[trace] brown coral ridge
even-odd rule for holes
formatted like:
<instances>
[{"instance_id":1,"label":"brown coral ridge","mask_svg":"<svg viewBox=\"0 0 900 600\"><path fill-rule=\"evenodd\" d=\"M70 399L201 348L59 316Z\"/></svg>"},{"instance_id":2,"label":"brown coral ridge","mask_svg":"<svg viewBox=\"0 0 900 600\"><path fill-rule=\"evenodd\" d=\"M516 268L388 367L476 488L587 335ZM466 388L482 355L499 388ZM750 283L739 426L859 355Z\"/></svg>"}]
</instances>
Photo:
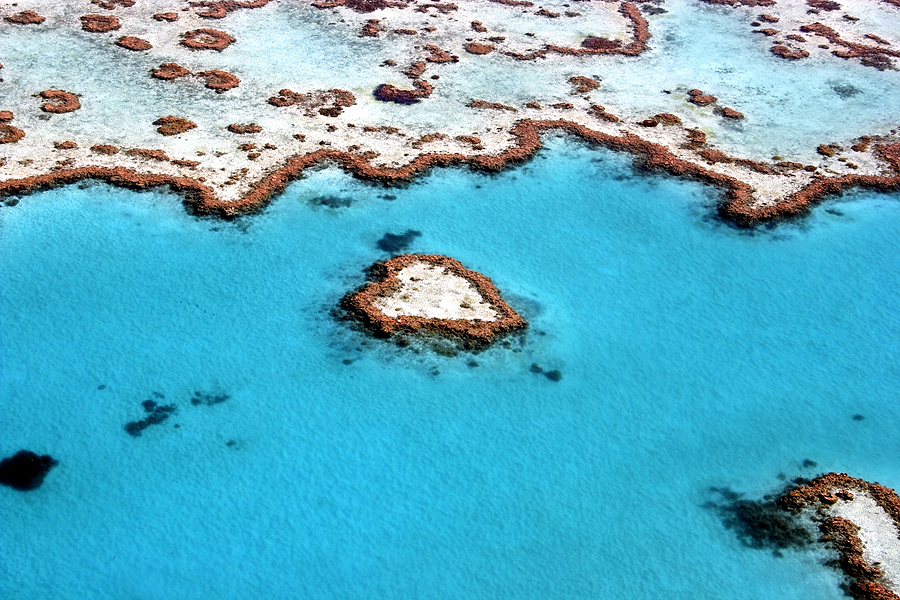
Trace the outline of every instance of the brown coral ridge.
<instances>
[{"instance_id":1,"label":"brown coral ridge","mask_svg":"<svg viewBox=\"0 0 900 600\"><path fill-rule=\"evenodd\" d=\"M900 51L876 46L870 46L844 40L834 29L820 23L806 24L799 28L801 32L814 34L825 38L833 44L846 48L846 50L832 50L833 55L844 59L859 58L863 65L885 70L893 66L892 58L900 58Z\"/></svg>"},{"instance_id":2,"label":"brown coral ridge","mask_svg":"<svg viewBox=\"0 0 900 600\"><path fill-rule=\"evenodd\" d=\"M236 76L227 72L219 70L212 70L196 73L195 75L204 79L206 88L213 90L217 93L223 93L239 86L241 80Z\"/></svg>"},{"instance_id":3,"label":"brown coral ridge","mask_svg":"<svg viewBox=\"0 0 900 600\"><path fill-rule=\"evenodd\" d=\"M194 76L204 79L204 84L206 88L211 89L219 93L223 93L234 88L239 86L241 80L233 74L219 70L211 70L193 74ZM151 76L157 79L168 81L187 76L192 74L188 69L176 63L162 63L158 68L151 71Z\"/></svg>"},{"instance_id":4,"label":"brown coral ridge","mask_svg":"<svg viewBox=\"0 0 900 600\"><path fill-rule=\"evenodd\" d=\"M465 346L478 348L486 346L502 335L527 327L527 322L520 316L502 299L499 291L490 279L478 272L467 269L457 260L443 255L407 255L398 256L386 261L376 263L369 268L374 280L344 298L340 304L349 314L380 337L389 337L399 332L424 333L462 341ZM418 262L424 262L438 267L442 267L472 284L483 298L497 314L496 321L427 318L404 315L395 317L386 315L375 306L375 301L397 289L400 284L398 274L403 268Z\"/></svg>"},{"instance_id":5,"label":"brown coral ridge","mask_svg":"<svg viewBox=\"0 0 900 600\"><path fill-rule=\"evenodd\" d=\"M177 13L171 12L166 12L162 13L157 13L153 15L153 19L160 22L173 22L178 20L179 16Z\"/></svg>"},{"instance_id":6,"label":"brown coral ridge","mask_svg":"<svg viewBox=\"0 0 900 600\"><path fill-rule=\"evenodd\" d=\"M181 34L181 44L186 47L193 50L210 50L221 51L237 40L223 31L207 28L192 30Z\"/></svg>"},{"instance_id":7,"label":"brown coral ridge","mask_svg":"<svg viewBox=\"0 0 900 600\"><path fill-rule=\"evenodd\" d=\"M501 103L491 102L478 99L472 99L466 106L470 108L497 110L503 110L512 112L516 112L518 110L511 106L505 105Z\"/></svg>"},{"instance_id":8,"label":"brown coral ridge","mask_svg":"<svg viewBox=\"0 0 900 600\"><path fill-rule=\"evenodd\" d=\"M688 101L700 107L704 107L714 103L719 99L715 96L704 94L702 90L698 89L692 89L687 92L688 97Z\"/></svg>"},{"instance_id":9,"label":"brown coral ridge","mask_svg":"<svg viewBox=\"0 0 900 600\"><path fill-rule=\"evenodd\" d=\"M72 112L81 108L80 102L75 94L60 90L46 90L39 93L38 96L48 101L40 106L42 111L55 114L59 114Z\"/></svg>"},{"instance_id":10,"label":"brown coral ridge","mask_svg":"<svg viewBox=\"0 0 900 600\"><path fill-rule=\"evenodd\" d=\"M113 10L118 6L127 7L125 8L131 7L135 5L135 0L91 0L91 3L97 5L101 8L108 10Z\"/></svg>"},{"instance_id":11,"label":"brown coral ridge","mask_svg":"<svg viewBox=\"0 0 900 600\"><path fill-rule=\"evenodd\" d=\"M152 124L158 126L157 131L161 134L166 136L177 135L197 127L196 123L180 117L170 115L159 118Z\"/></svg>"},{"instance_id":12,"label":"brown coral ridge","mask_svg":"<svg viewBox=\"0 0 900 600\"><path fill-rule=\"evenodd\" d=\"M82 24L82 30L92 33L104 33L115 30L118 30L121 26L118 20L115 16L108 15L88 14L80 17Z\"/></svg>"},{"instance_id":13,"label":"brown coral ridge","mask_svg":"<svg viewBox=\"0 0 900 600\"><path fill-rule=\"evenodd\" d=\"M360 33L360 37L379 37L380 32L384 30L380 23L378 19L369 19L363 27Z\"/></svg>"},{"instance_id":14,"label":"brown coral ridge","mask_svg":"<svg viewBox=\"0 0 900 600\"><path fill-rule=\"evenodd\" d=\"M11 112L7 111L3 111L5 118L8 112L9 119L0 120L0 144L5 144L18 142L20 140L25 136L25 131L13 126L8 123L13 117Z\"/></svg>"},{"instance_id":15,"label":"brown coral ridge","mask_svg":"<svg viewBox=\"0 0 900 600\"><path fill-rule=\"evenodd\" d=\"M45 17L31 10L25 10L6 17L4 20L10 23L21 25L40 24L45 21Z\"/></svg>"},{"instance_id":16,"label":"brown coral ridge","mask_svg":"<svg viewBox=\"0 0 900 600\"><path fill-rule=\"evenodd\" d=\"M262 127L254 123L247 124L231 124L227 126L227 130L232 133L239 134L256 134L262 132Z\"/></svg>"},{"instance_id":17,"label":"brown coral ridge","mask_svg":"<svg viewBox=\"0 0 900 600\"><path fill-rule=\"evenodd\" d=\"M496 155L465 155L454 153L423 153L401 167L377 167L370 164L366 156L335 150L322 149L291 157L253 185L247 194L235 201L220 201L211 188L194 179L159 176L151 183L141 174L122 169L115 170L84 168L57 171L49 174L0 182L0 195L19 194L56 185L63 185L86 178L97 178L119 185L141 187L153 185L172 185L175 189L190 192L184 203L192 213L230 219L260 211L293 180L310 167L323 163L333 163L357 177L389 184L407 181L435 167L466 165L473 169L494 172L528 160L541 148L540 134L549 130L558 130L580 137L588 143L635 155L638 166L650 170L660 170L676 176L693 179L721 188L724 192L724 200L718 207L719 217L742 227L752 227L766 221L796 217L825 197L853 188L862 188L888 192L900 190L900 143L875 145L876 155L891 167L891 175L847 175L831 178L817 178L782 202L772 205L754 206L750 185L733 177L707 169L699 164L679 158L665 147L629 133L617 136L593 130L569 120L537 120L523 119L509 131L515 141L513 146ZM692 145L702 146L706 136L696 130L688 130ZM177 117L164 117L153 124L165 125L164 120L173 119L195 125ZM598 118L607 113L598 107Z\"/></svg>"},{"instance_id":18,"label":"brown coral ridge","mask_svg":"<svg viewBox=\"0 0 900 600\"><path fill-rule=\"evenodd\" d=\"M490 53L494 51L495 47L493 45L476 42L465 43L464 48L468 53L476 55L485 55Z\"/></svg>"},{"instance_id":19,"label":"brown coral ridge","mask_svg":"<svg viewBox=\"0 0 900 600\"><path fill-rule=\"evenodd\" d=\"M547 45L542 49L526 54L515 52L505 52L504 54L518 60L532 60L545 57L550 53L577 56L585 56L607 54L616 54L628 56L638 56L648 48L647 42L651 36L648 24L636 4L629 2L623 2L618 11L631 22L633 41L625 45L619 40L593 36L588 36L582 43L580 48L575 48L552 45Z\"/></svg>"},{"instance_id":20,"label":"brown coral ridge","mask_svg":"<svg viewBox=\"0 0 900 600\"><path fill-rule=\"evenodd\" d=\"M145 51L151 49L152 45L146 40L132 36L122 36L115 42L117 46L133 51Z\"/></svg>"},{"instance_id":21,"label":"brown coral ridge","mask_svg":"<svg viewBox=\"0 0 900 600\"><path fill-rule=\"evenodd\" d=\"M385 0L318 0L311 5L320 9L327 9L336 8L342 6L359 13L367 13L394 7L399 8L406 8L407 4L404 2L393 2Z\"/></svg>"},{"instance_id":22,"label":"brown coral ridge","mask_svg":"<svg viewBox=\"0 0 900 600\"><path fill-rule=\"evenodd\" d=\"M719 215L740 225L753 226L763 221L792 217L805 213L815 203L826 197L836 195L853 188L861 188L885 192L894 192L900 190L900 144L878 145L876 154L884 161L891 165L893 173L889 175L856 175L850 174L832 178L817 178L808 185L794 193L782 202L772 206L756 207L750 206L749 194L732 193L730 200L719 208Z\"/></svg>"},{"instance_id":23,"label":"brown coral ridge","mask_svg":"<svg viewBox=\"0 0 900 600\"><path fill-rule=\"evenodd\" d=\"M186 76L192 74L189 70L176 63L162 63L158 68L151 71L151 76L157 79L164 80L173 80L177 78Z\"/></svg>"},{"instance_id":24,"label":"brown coral ridge","mask_svg":"<svg viewBox=\"0 0 900 600\"><path fill-rule=\"evenodd\" d=\"M191 2L190 5L201 9L196 13L199 18L219 19L224 18L231 12L241 9L247 9L260 8L265 6L272 0L256 0L248 1L223 0L219 1L209 1Z\"/></svg>"},{"instance_id":25,"label":"brown coral ridge","mask_svg":"<svg viewBox=\"0 0 900 600\"><path fill-rule=\"evenodd\" d=\"M304 94L286 88L279 91L277 95L269 98L268 103L277 107L297 106L303 109L306 116L312 117L318 114L329 117L336 117L342 113L342 109L356 104L356 99L352 92L340 89L322 90L314 90Z\"/></svg>"},{"instance_id":26,"label":"brown coral ridge","mask_svg":"<svg viewBox=\"0 0 900 600\"><path fill-rule=\"evenodd\" d=\"M725 5L733 7L742 6L754 7L757 6L767 7L775 5L775 0L700 0L708 4L715 5Z\"/></svg>"},{"instance_id":27,"label":"brown coral ridge","mask_svg":"<svg viewBox=\"0 0 900 600\"><path fill-rule=\"evenodd\" d=\"M863 544L858 534L860 528L846 518L831 517L821 521L818 526L824 538L840 555L838 564L850 581L849 594L858 600L900 600L900 596L882 585L879 566L867 564L863 556ZM777 504L783 509L797 512L808 507L831 506L840 499L852 500L855 492L866 492L890 516L896 526L900 529L900 500L894 490L876 483L872 483L841 473L829 473L818 477L808 484L797 487L778 499Z\"/></svg>"},{"instance_id":28,"label":"brown coral ridge","mask_svg":"<svg viewBox=\"0 0 900 600\"><path fill-rule=\"evenodd\" d=\"M775 44L770 49L772 53L781 58L789 60L796 60L809 57L809 53L805 50L801 49L793 50L786 46L779 44Z\"/></svg>"},{"instance_id":29,"label":"brown coral ridge","mask_svg":"<svg viewBox=\"0 0 900 600\"><path fill-rule=\"evenodd\" d=\"M574 87L572 94L585 94L597 89L600 87L600 82L592 78L585 76L574 76L569 79L569 81Z\"/></svg>"},{"instance_id":30,"label":"brown coral ridge","mask_svg":"<svg viewBox=\"0 0 900 600\"><path fill-rule=\"evenodd\" d=\"M398 87L388 84L381 84L373 90L373 96L377 99L383 102L392 102L403 105L411 105L419 102L433 93L433 86L428 82L421 80L414 80L413 85L415 89L410 90L397 88Z\"/></svg>"}]
</instances>

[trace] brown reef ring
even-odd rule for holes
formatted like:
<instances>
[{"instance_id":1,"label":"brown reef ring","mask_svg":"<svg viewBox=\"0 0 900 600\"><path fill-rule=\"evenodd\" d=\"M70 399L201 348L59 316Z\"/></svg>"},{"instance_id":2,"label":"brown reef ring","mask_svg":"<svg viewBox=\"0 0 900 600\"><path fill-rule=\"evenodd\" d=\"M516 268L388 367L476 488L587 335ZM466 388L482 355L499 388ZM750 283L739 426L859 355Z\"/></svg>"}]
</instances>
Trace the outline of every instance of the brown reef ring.
<instances>
[{"instance_id":1,"label":"brown reef ring","mask_svg":"<svg viewBox=\"0 0 900 600\"><path fill-rule=\"evenodd\" d=\"M373 280L343 298L341 304L350 317L360 322L377 337L390 337L399 333L423 334L442 337L462 342L464 347L473 348L485 347L503 335L526 328L528 323L502 299L500 292L489 278L477 272L465 268L458 260L442 255L404 254L373 264L369 271ZM433 318L403 314L394 317L386 314L378 306L378 302L401 290L400 272L406 268L422 263L432 267L442 268L445 274L463 279L480 295L481 299L496 315L493 320L472 319Z\"/></svg>"},{"instance_id":2,"label":"brown reef ring","mask_svg":"<svg viewBox=\"0 0 900 600\"><path fill-rule=\"evenodd\" d=\"M41 91L38 95L42 98L49 101L40 106L42 111L55 114L60 114L72 112L82 107L77 96L73 93L60 90L51 90Z\"/></svg>"},{"instance_id":3,"label":"brown reef ring","mask_svg":"<svg viewBox=\"0 0 900 600\"><path fill-rule=\"evenodd\" d=\"M235 38L223 31L207 28L202 28L183 33L181 43L184 46L193 50L209 50L222 51L228 46L236 41Z\"/></svg>"}]
</instances>

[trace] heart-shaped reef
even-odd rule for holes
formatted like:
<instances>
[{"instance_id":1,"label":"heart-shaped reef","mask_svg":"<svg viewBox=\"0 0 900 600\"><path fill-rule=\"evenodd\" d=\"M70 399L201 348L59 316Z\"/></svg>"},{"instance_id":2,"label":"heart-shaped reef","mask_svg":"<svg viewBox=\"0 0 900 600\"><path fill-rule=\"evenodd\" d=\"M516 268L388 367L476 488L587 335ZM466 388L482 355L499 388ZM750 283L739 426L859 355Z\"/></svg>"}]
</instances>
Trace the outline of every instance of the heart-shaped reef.
<instances>
[{"instance_id":1,"label":"heart-shaped reef","mask_svg":"<svg viewBox=\"0 0 900 600\"><path fill-rule=\"evenodd\" d=\"M484 347L505 334L527 327L528 323L502 299L499 291L488 277L466 268L457 260L443 255L406 254L373 264L369 271L373 280L343 299L342 306L353 317L379 337L388 337L401 332L427 334L458 340L468 347Z\"/></svg>"}]
</instances>

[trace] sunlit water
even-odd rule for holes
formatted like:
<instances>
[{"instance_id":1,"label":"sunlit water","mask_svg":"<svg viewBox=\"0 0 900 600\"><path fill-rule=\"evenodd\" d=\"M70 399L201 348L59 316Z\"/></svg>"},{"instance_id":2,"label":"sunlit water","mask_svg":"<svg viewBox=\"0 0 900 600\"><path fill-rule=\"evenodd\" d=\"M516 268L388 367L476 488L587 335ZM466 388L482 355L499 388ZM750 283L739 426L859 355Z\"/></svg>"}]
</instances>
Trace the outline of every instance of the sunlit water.
<instances>
[{"instance_id":1,"label":"sunlit water","mask_svg":"<svg viewBox=\"0 0 900 600\"><path fill-rule=\"evenodd\" d=\"M230 224L188 216L173 193L127 191L93 183L42 192L0 211L0 456L26 448L60 460L39 490L26 493L0 488L0 597L12 599L98 598L531 598L838 599L839 574L824 566L822 551L773 553L744 547L705 504L714 485L758 496L783 484L776 477L839 470L892 486L900 484L896 346L900 337L900 206L897 195L857 195L823 205L804 221L746 234L710 219L718 192L700 184L635 173L626 158L554 138L533 162L494 177L441 169L404 188L377 188L325 168L293 184L265 213ZM488 275L532 324L523 344L455 358L411 351L358 334L330 313L343 294L364 282L363 267L388 256L375 245L384 233L420 230L409 251L447 254ZM140 403L149 398L178 406L172 418L131 438L123 425L146 416ZM190 403L195 391L231 397L211 406ZM325 195L353 200L348 208L324 208L314 200ZM558 383L528 371L534 362L564 375ZM800 467L806 457L819 463L815 470Z\"/></svg>"}]
</instances>

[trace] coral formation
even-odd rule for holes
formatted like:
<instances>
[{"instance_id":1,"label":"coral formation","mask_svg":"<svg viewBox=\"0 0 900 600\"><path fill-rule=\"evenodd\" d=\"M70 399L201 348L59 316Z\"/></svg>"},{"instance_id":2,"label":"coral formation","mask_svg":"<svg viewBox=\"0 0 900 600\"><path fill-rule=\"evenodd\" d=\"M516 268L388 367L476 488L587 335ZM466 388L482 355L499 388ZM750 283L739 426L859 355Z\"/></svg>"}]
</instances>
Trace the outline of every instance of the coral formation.
<instances>
[{"instance_id":1,"label":"coral formation","mask_svg":"<svg viewBox=\"0 0 900 600\"><path fill-rule=\"evenodd\" d=\"M72 112L81 108L80 102L77 96L73 93L60 90L46 90L39 93L38 96L48 101L40 106L42 111L55 114L59 114Z\"/></svg>"},{"instance_id":2,"label":"coral formation","mask_svg":"<svg viewBox=\"0 0 900 600\"><path fill-rule=\"evenodd\" d=\"M170 115L159 118L152 123L158 126L157 131L161 134L166 136L177 135L185 132L196 127L196 123L180 117Z\"/></svg>"},{"instance_id":3,"label":"coral formation","mask_svg":"<svg viewBox=\"0 0 900 600\"><path fill-rule=\"evenodd\" d=\"M225 32L208 28L202 28L183 33L181 36L181 44L193 50L212 50L220 52L237 40Z\"/></svg>"},{"instance_id":4,"label":"coral formation","mask_svg":"<svg viewBox=\"0 0 900 600\"><path fill-rule=\"evenodd\" d=\"M119 20L115 16L107 15L90 14L81 16L82 30L92 33L105 33L110 31L117 30L121 27Z\"/></svg>"},{"instance_id":5,"label":"coral formation","mask_svg":"<svg viewBox=\"0 0 900 600\"><path fill-rule=\"evenodd\" d=\"M374 280L343 299L342 306L352 318L356 319L379 336L390 336L399 332L424 333L459 340L467 347L481 347L489 344L501 335L527 327L527 323L502 299L499 292L490 279L479 273L467 269L455 259L439 255L407 255L398 256L386 261L376 263L369 269ZM405 268L422 264L439 269L444 273L466 281L474 290L472 303L485 304L494 315L493 320L485 320L478 318L465 319L419 316L411 314L387 315L378 306L380 300L399 289L402 283L398 277ZM462 309L469 310L469 305L460 305ZM446 310L447 314L453 314L453 310Z\"/></svg>"}]
</instances>

